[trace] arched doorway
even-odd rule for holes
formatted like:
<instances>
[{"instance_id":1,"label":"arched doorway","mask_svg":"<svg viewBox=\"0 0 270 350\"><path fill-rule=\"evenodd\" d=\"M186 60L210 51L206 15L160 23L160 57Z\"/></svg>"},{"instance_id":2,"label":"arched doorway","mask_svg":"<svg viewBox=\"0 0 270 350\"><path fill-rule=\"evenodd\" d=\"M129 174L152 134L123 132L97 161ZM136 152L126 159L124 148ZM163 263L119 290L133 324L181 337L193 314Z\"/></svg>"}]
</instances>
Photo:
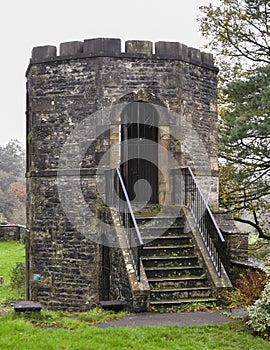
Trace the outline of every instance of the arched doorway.
<instances>
[{"instance_id":1,"label":"arched doorway","mask_svg":"<svg viewBox=\"0 0 270 350\"><path fill-rule=\"evenodd\" d=\"M132 102L125 107L121 115L121 171L130 199L136 203L151 204L158 203L158 116L157 112L153 106L145 102Z\"/></svg>"}]
</instances>

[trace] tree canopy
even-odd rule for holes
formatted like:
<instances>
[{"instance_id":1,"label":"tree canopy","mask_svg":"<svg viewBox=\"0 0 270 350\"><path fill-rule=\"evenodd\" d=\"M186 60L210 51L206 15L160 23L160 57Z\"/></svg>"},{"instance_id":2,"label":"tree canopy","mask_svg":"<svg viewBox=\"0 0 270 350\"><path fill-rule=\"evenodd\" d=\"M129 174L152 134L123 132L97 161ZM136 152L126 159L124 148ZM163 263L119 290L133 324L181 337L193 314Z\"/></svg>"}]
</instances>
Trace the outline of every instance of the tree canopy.
<instances>
[{"instance_id":1,"label":"tree canopy","mask_svg":"<svg viewBox=\"0 0 270 350\"><path fill-rule=\"evenodd\" d=\"M248 222L257 229L261 236L265 236L261 229L264 219L264 214L270 211L270 125L270 64L265 67L261 67L255 70L244 79L230 83L224 91L226 98L226 106L223 110L220 131L220 155L223 161L223 165L221 168L221 204L236 213L238 219L244 222L248 221L240 218L241 214L245 211L252 213L254 220Z\"/></svg>"},{"instance_id":2,"label":"tree canopy","mask_svg":"<svg viewBox=\"0 0 270 350\"><path fill-rule=\"evenodd\" d=\"M239 72L253 67L254 64L270 64L270 4L269 0L220 0L218 6L210 5L200 7L201 15L199 19L201 32L209 41L208 46L217 56L222 74L226 73L225 78L237 76Z\"/></svg>"},{"instance_id":3,"label":"tree canopy","mask_svg":"<svg viewBox=\"0 0 270 350\"><path fill-rule=\"evenodd\" d=\"M25 221L25 203L26 199L25 176L25 152L21 144L16 140L14 140L9 142L6 146L0 146L0 221L18 222L24 225Z\"/></svg>"},{"instance_id":4,"label":"tree canopy","mask_svg":"<svg viewBox=\"0 0 270 350\"><path fill-rule=\"evenodd\" d=\"M270 0L219 0L218 5L209 4L201 7L201 15L199 19L202 33L209 41L208 46L215 55L220 69L220 94L219 98L220 116L220 155L221 159L220 196L220 205L232 212L237 220L248 223L258 230L260 237L270 238L269 230L270 194L270 158L269 153L270 145ZM246 217L247 212L250 216Z\"/></svg>"}]
</instances>

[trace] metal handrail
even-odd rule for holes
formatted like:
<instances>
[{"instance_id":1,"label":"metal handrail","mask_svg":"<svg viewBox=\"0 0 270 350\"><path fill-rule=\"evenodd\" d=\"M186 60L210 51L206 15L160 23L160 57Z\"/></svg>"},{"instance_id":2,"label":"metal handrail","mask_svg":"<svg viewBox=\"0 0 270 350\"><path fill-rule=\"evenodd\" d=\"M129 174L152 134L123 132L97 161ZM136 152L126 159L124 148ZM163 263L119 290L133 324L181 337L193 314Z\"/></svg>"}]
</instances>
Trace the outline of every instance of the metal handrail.
<instances>
[{"instance_id":1,"label":"metal handrail","mask_svg":"<svg viewBox=\"0 0 270 350\"><path fill-rule=\"evenodd\" d=\"M106 171L106 200L107 204L114 206L117 208L122 225L124 230L134 269L138 280L140 281L140 262L141 254L143 247L143 242L141 234L138 226L136 220L130 201L124 182L119 169L118 168Z\"/></svg>"},{"instance_id":2,"label":"metal handrail","mask_svg":"<svg viewBox=\"0 0 270 350\"><path fill-rule=\"evenodd\" d=\"M205 207L212 221L219 236L221 241L224 243L225 241L224 237L221 232L214 217L210 208L208 205L204 196L194 175L190 167L187 167L187 168L189 171L190 175L192 178L193 182L194 182L199 193L202 201L203 201Z\"/></svg>"},{"instance_id":3,"label":"metal handrail","mask_svg":"<svg viewBox=\"0 0 270 350\"><path fill-rule=\"evenodd\" d=\"M221 277L221 273L222 257L224 253L225 240L208 205L196 179L192 171L189 167L184 168L174 169L172 172L174 181L174 200L179 202L189 208L192 214L202 238L218 276ZM180 174L181 176L175 176Z\"/></svg>"}]
</instances>

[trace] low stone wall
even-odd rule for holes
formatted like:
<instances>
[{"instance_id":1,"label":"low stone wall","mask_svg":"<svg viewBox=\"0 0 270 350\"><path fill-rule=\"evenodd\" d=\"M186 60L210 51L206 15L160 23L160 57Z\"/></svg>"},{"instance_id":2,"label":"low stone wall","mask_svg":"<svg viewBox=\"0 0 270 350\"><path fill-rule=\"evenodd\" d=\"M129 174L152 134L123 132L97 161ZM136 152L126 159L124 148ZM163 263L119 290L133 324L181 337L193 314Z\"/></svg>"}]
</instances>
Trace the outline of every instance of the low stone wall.
<instances>
[{"instance_id":1,"label":"low stone wall","mask_svg":"<svg viewBox=\"0 0 270 350\"><path fill-rule=\"evenodd\" d=\"M232 215L227 213L214 213L215 218L220 229L226 241L227 250L226 252L227 254L228 264L230 264L232 260L248 260L248 238L249 232L241 232L236 226L233 219Z\"/></svg>"},{"instance_id":2,"label":"low stone wall","mask_svg":"<svg viewBox=\"0 0 270 350\"><path fill-rule=\"evenodd\" d=\"M18 241L24 238L25 232L25 227L20 225L0 225L0 241Z\"/></svg>"}]
</instances>

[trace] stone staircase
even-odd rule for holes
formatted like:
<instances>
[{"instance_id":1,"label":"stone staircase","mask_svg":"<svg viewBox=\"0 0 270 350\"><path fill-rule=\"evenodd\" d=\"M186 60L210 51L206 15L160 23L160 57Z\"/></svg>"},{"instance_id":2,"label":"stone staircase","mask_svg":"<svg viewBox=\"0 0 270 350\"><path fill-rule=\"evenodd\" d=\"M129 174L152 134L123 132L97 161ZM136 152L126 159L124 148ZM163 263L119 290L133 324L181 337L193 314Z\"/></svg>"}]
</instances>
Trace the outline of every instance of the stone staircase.
<instances>
[{"instance_id":1,"label":"stone staircase","mask_svg":"<svg viewBox=\"0 0 270 350\"><path fill-rule=\"evenodd\" d=\"M216 301L213 288L193 238L192 233L186 230L185 219L182 214L174 220L167 216L161 217L157 217L148 212L138 212L136 217L144 242L148 242L144 245L142 256L142 261L147 278L151 289L150 296L150 308L154 309L163 308L171 308L194 302L211 303Z\"/></svg>"}]
</instances>

